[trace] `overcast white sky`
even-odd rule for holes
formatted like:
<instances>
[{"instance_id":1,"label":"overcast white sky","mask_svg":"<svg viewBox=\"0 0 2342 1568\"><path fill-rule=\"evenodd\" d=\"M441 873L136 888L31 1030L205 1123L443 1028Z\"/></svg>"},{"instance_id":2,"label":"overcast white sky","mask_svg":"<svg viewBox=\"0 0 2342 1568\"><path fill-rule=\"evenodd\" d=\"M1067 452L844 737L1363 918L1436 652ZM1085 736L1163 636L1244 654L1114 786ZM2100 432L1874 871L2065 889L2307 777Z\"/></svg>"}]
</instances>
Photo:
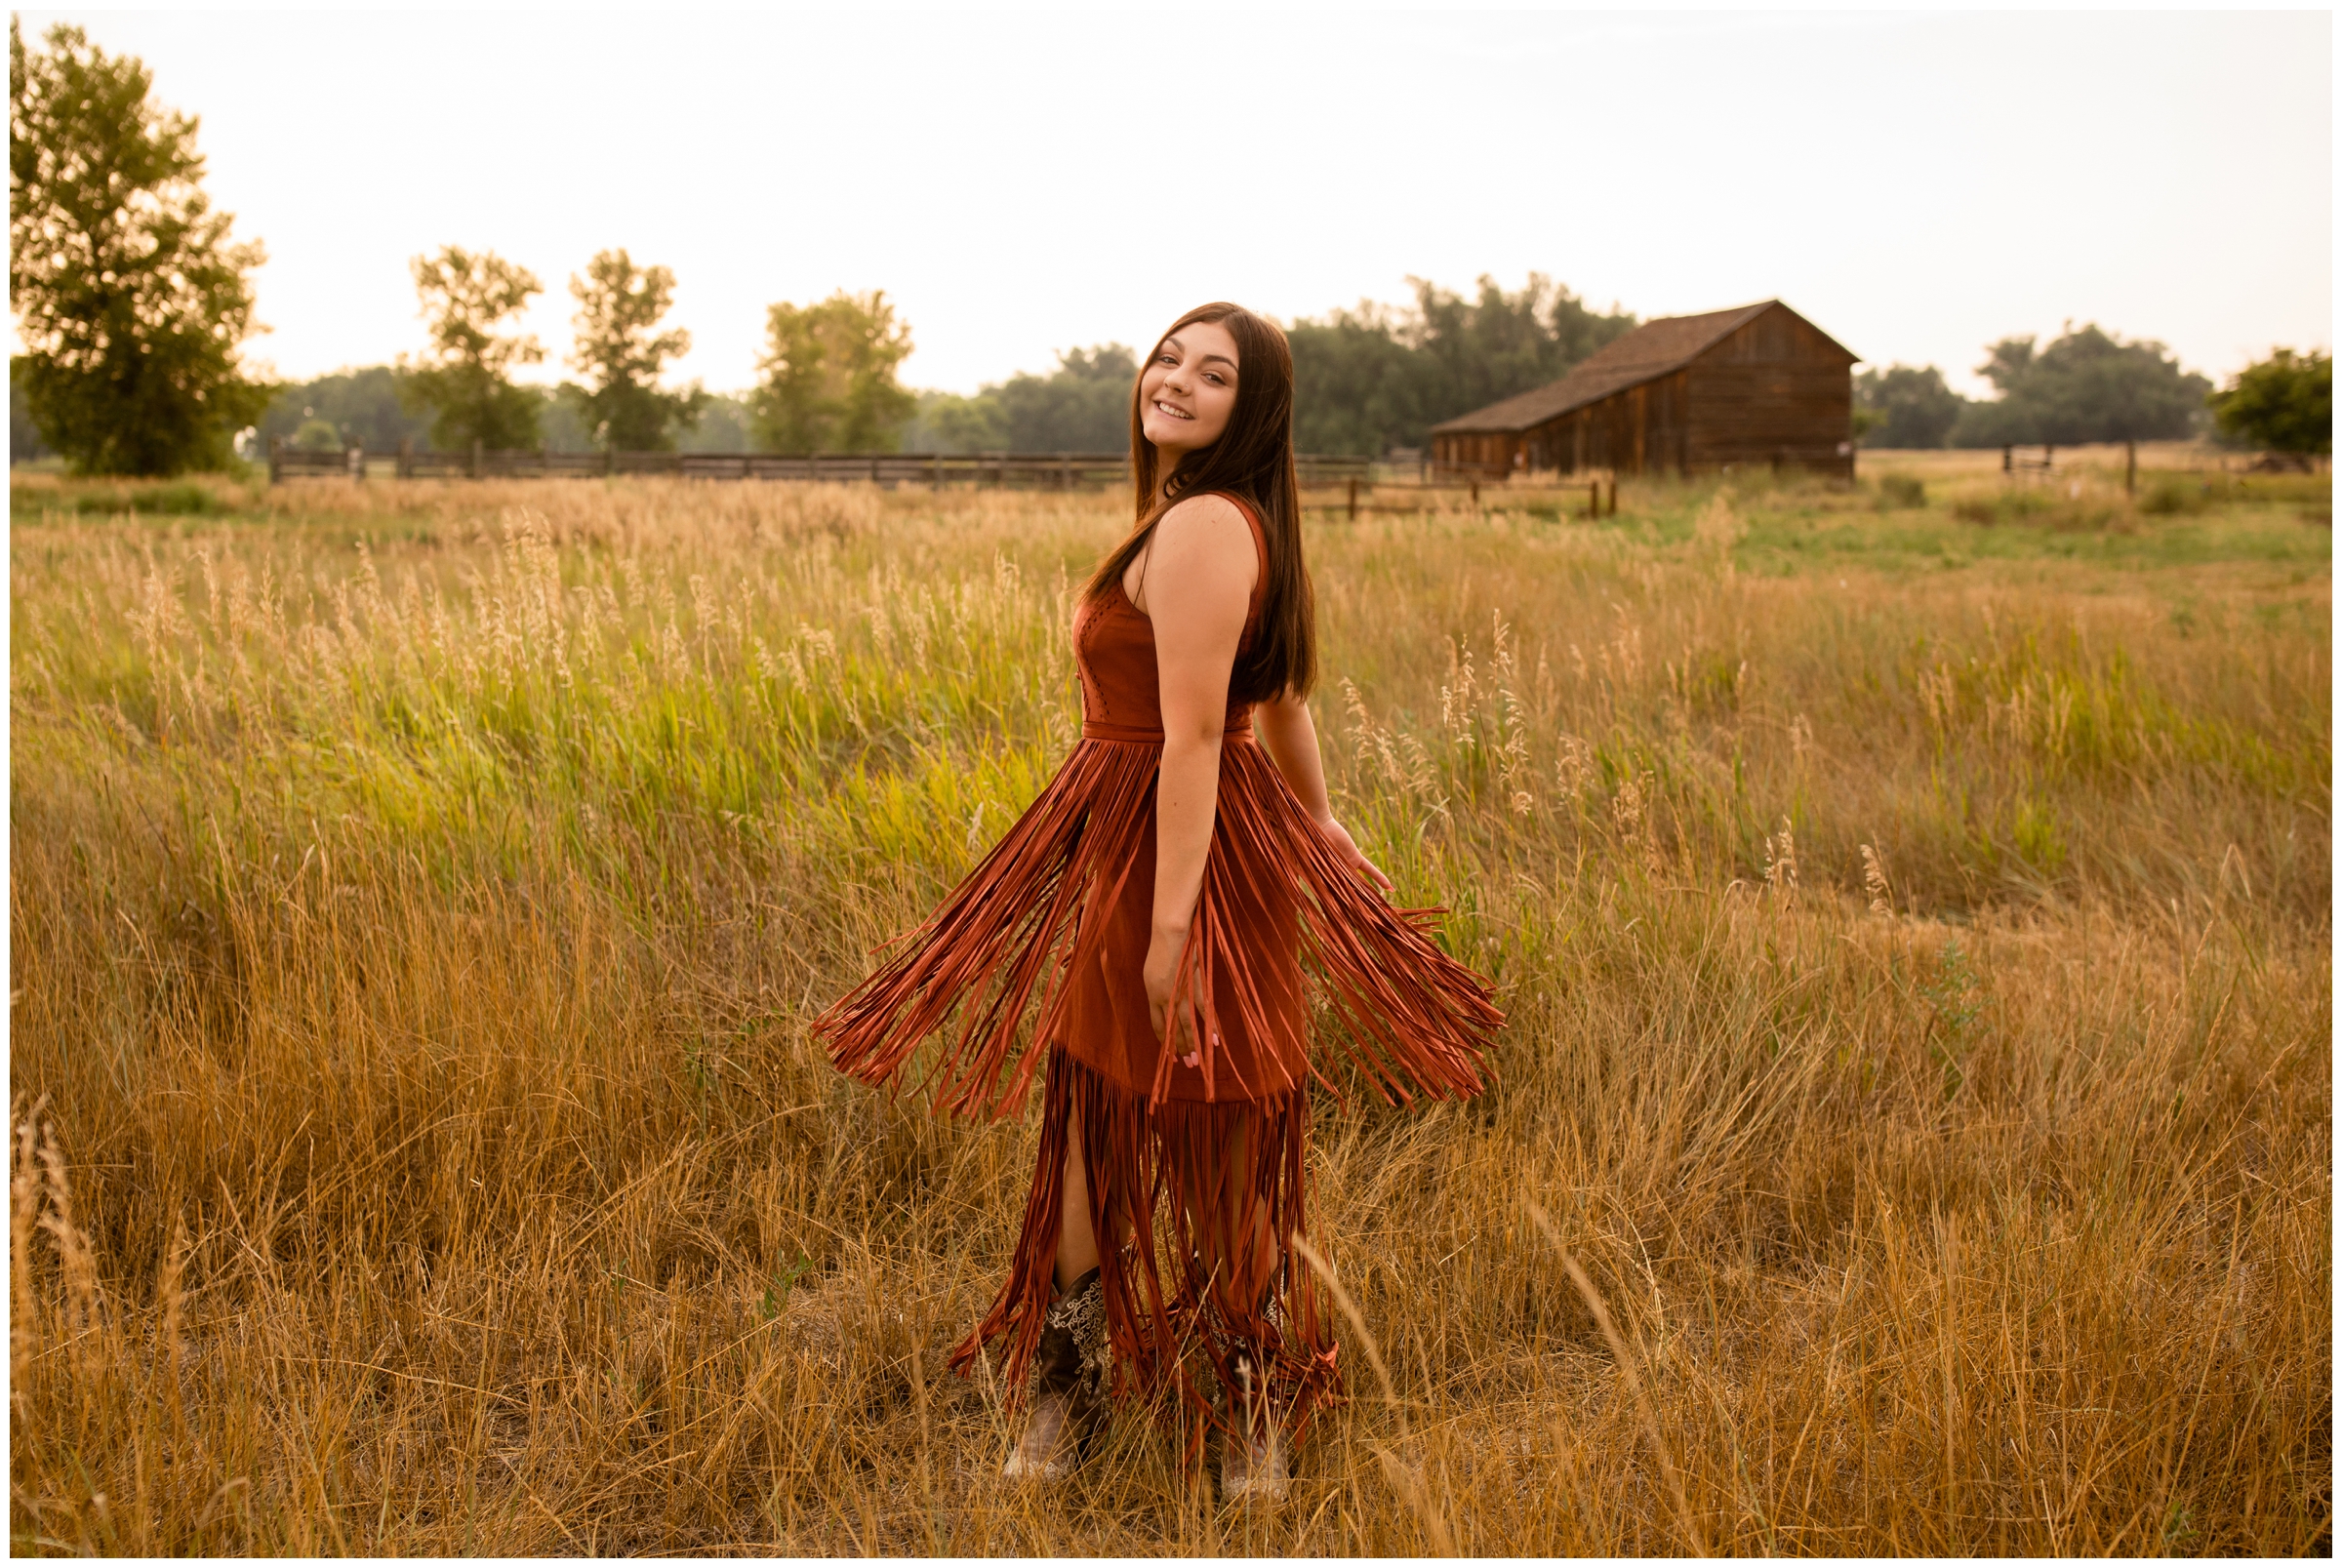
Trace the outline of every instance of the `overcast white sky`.
<instances>
[{"instance_id":1,"label":"overcast white sky","mask_svg":"<svg viewBox=\"0 0 2342 1568\"><path fill-rule=\"evenodd\" d=\"M914 330L908 383L966 390L1096 341L1143 343L1182 307L1225 296L1287 319L1368 298L1402 299L1410 272L1461 289L1484 271L1516 286L1532 268L1648 317L1781 297L1871 362L1937 363L1966 390L1987 341L2084 322L2170 343L2188 366L2221 377L2276 344L2331 344L2333 24L2327 12L2019 14L1168 11L1080 13L23 11L27 40L59 19L153 66L159 99L200 115L214 198L267 247L255 357L298 378L420 347L408 258L446 243L497 249L548 285L532 317L555 377L569 339L567 278L609 245L677 272L676 321L696 339L680 373L726 390L751 382L767 303L883 287Z\"/></svg>"}]
</instances>

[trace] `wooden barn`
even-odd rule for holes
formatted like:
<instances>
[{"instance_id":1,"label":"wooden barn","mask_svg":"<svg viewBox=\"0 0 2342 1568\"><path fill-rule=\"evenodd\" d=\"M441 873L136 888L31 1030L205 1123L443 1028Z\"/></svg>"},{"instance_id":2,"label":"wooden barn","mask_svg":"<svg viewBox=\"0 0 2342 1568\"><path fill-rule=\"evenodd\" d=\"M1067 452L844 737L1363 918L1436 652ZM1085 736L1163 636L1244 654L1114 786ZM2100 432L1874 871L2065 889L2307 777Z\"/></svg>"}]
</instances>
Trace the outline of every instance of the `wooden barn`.
<instances>
[{"instance_id":1,"label":"wooden barn","mask_svg":"<svg viewBox=\"0 0 2342 1568\"><path fill-rule=\"evenodd\" d=\"M1776 300L1734 309L1649 321L1595 352L1558 382L1432 426L1433 462L1440 470L1487 476L1518 470L1608 470L1625 476L1669 471L1680 474L1737 464L1790 467L1851 476L1851 367L1858 357Z\"/></svg>"}]
</instances>

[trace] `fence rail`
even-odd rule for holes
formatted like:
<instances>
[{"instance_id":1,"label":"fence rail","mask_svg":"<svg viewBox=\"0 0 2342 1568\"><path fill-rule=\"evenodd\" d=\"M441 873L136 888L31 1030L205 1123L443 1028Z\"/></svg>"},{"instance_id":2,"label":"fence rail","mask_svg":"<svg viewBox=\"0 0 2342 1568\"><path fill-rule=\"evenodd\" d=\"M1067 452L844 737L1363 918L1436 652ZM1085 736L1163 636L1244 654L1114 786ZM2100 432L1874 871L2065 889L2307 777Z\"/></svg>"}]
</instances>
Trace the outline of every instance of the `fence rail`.
<instances>
[{"instance_id":1,"label":"fence rail","mask_svg":"<svg viewBox=\"0 0 2342 1568\"><path fill-rule=\"evenodd\" d=\"M478 447L460 453L418 451L408 442L396 451L394 473L397 478L586 478L644 474L717 480L782 480L876 483L884 487L967 485L997 488L1072 490L1129 483L1128 457L1115 453L830 454L798 457L735 453L503 451ZM268 460L271 484L303 477L365 478L370 454L357 444L337 452L301 449L272 440ZM1368 478L1368 458L1312 456L1296 458L1302 484L1322 486Z\"/></svg>"}]
</instances>

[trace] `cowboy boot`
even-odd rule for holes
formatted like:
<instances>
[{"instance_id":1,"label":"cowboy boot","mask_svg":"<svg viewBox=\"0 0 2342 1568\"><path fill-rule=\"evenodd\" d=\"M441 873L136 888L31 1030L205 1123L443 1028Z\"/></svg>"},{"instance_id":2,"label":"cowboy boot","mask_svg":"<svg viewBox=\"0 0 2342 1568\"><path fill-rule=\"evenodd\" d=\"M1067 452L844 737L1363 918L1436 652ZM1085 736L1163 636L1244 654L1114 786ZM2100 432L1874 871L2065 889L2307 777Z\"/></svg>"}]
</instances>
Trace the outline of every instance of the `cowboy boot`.
<instances>
[{"instance_id":1,"label":"cowboy boot","mask_svg":"<svg viewBox=\"0 0 2342 1568\"><path fill-rule=\"evenodd\" d=\"M1001 1472L1010 1479L1062 1480L1076 1468L1101 1424L1110 1353L1100 1270L1094 1267L1051 1302L1034 1357L1026 1425Z\"/></svg>"},{"instance_id":2,"label":"cowboy boot","mask_svg":"<svg viewBox=\"0 0 2342 1568\"><path fill-rule=\"evenodd\" d=\"M1234 1387L1224 1390L1234 1432L1223 1434L1221 1449L1221 1497L1228 1504L1249 1501L1277 1502L1285 1498L1290 1482L1281 1427L1270 1397L1263 1370L1268 1358L1257 1350L1239 1353L1233 1360ZM1277 1297L1272 1293L1262 1313L1274 1333L1281 1338L1282 1314Z\"/></svg>"}]
</instances>

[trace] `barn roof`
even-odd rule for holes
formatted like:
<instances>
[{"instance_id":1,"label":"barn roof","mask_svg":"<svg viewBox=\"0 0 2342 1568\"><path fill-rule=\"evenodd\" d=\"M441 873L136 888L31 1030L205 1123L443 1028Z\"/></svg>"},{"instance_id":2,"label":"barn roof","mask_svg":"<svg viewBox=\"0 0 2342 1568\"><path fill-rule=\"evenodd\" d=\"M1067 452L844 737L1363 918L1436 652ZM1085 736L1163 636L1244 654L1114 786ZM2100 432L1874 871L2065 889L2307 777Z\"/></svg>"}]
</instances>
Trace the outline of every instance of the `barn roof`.
<instances>
[{"instance_id":1,"label":"barn roof","mask_svg":"<svg viewBox=\"0 0 2342 1568\"><path fill-rule=\"evenodd\" d=\"M1559 381L1431 426L1432 433L1510 433L1529 429L1577 409L1677 370L1750 321L1771 308L1788 308L1775 299L1732 309L1651 320L1617 339L1584 360Z\"/></svg>"}]
</instances>

